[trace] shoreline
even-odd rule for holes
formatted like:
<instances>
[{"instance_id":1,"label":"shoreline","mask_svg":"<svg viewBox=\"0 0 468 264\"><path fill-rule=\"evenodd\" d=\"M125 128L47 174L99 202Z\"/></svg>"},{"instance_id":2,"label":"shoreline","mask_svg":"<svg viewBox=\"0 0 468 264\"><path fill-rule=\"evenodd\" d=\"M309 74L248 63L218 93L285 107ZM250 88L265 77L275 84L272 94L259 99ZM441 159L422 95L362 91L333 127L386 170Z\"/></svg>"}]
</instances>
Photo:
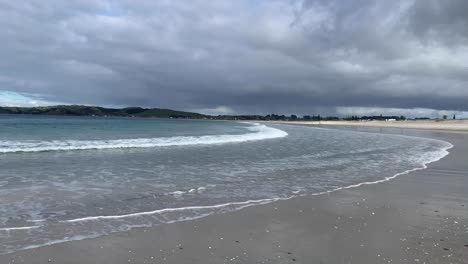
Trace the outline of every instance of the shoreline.
<instances>
[{"instance_id":1,"label":"shoreline","mask_svg":"<svg viewBox=\"0 0 468 264\"><path fill-rule=\"evenodd\" d=\"M268 122L281 124L304 125L322 127L322 126L329 127L348 127L371 128L390 128L407 129L428 130L458 133L468 133L468 120L417 120L395 121L347 121L341 120L339 121L260 121L262 122L269 123Z\"/></svg>"},{"instance_id":2,"label":"shoreline","mask_svg":"<svg viewBox=\"0 0 468 264\"><path fill-rule=\"evenodd\" d=\"M423 168L399 174L409 174L398 179L377 184L360 184L354 187L346 187L334 192L320 195L309 195L252 207L229 213L209 216L204 218L149 228L141 228L97 238L68 242L26 250L0 256L0 262L5 263L25 261L27 263L38 261L65 263L152 263L152 259L165 263L217 263L228 260L244 263L255 263L259 261L276 262L286 260L285 262L309 263L309 260L341 262L363 249L375 251L373 245L365 243L352 250L345 250L340 245L340 241L348 239L351 232L355 235L353 239L364 236L364 238L378 234L383 231L365 232L362 223L379 225L371 221L378 218L385 222L386 218L375 212L382 210L382 215L407 207L404 203L389 207L380 190L391 193L400 191L392 187L387 191L388 186L399 185L408 177L428 173ZM461 161L468 152L468 143L464 134L449 134L436 131L415 131L405 130L405 133L447 141L455 145L449 156L428 164L429 169L443 166L442 161L456 164L454 178L459 174L466 176L458 181L467 188L467 166ZM382 262L382 257L387 250L395 262L414 262L405 256L405 252L391 247L370 258L361 258L354 256L352 263L373 263ZM439 253L450 253L454 259L466 259L466 232L458 244ZM316 240L316 236L324 238L329 246L324 248L317 244L311 249L305 246ZM467 216L459 213L447 217L460 217L452 223L466 223ZM404 229L407 223L393 226L393 230L409 231ZM467 202L462 192L455 197L462 200L465 211ZM394 234L385 233L383 240L393 240ZM334 250L344 251L335 255L329 254ZM372 202L362 196L369 196L378 203ZM332 229L328 228L330 222L336 222ZM298 236L302 238L297 241L290 241ZM355 202L342 204L342 200ZM77 252L87 252L85 257ZM288 248L286 254L281 247ZM419 240L416 246L422 248ZM453 150L458 154L453 158ZM392 242L401 243L401 239ZM414 241L404 237L405 241ZM434 200L435 205L441 201ZM426 225L417 227L425 229ZM368 208L373 208L370 214ZM315 226L309 226L316 221ZM337 222L343 222L341 227ZM245 244L249 246L239 247Z\"/></svg>"}]
</instances>

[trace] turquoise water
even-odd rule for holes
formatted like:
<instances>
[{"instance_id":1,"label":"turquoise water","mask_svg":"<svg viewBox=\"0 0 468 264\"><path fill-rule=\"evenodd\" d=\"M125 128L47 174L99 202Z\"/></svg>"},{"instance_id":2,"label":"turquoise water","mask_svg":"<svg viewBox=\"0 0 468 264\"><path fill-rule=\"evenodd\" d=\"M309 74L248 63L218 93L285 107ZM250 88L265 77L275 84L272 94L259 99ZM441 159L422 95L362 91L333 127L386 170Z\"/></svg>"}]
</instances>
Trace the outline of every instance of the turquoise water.
<instances>
[{"instance_id":1,"label":"turquoise water","mask_svg":"<svg viewBox=\"0 0 468 264\"><path fill-rule=\"evenodd\" d=\"M217 135L225 133L230 134L243 134L247 126L240 123L236 123L221 121L214 122L201 120L187 121L182 121L170 119L126 118L81 117L64 117L22 116L4 115L0 117L0 140L5 141L30 141L34 140L43 141L68 140L100 140L150 138L157 137L192 136Z\"/></svg>"},{"instance_id":2,"label":"turquoise water","mask_svg":"<svg viewBox=\"0 0 468 264\"><path fill-rule=\"evenodd\" d=\"M426 163L439 159L447 154L448 143L429 139L391 135L375 134L297 126L219 121L127 118L12 116L0 116L0 241L0 254L25 248L102 235L127 230L135 227L152 226L193 219L295 196L325 192L364 182L376 182L390 178L399 173L416 168L423 168Z\"/></svg>"},{"instance_id":3,"label":"turquoise water","mask_svg":"<svg viewBox=\"0 0 468 264\"><path fill-rule=\"evenodd\" d=\"M122 118L86 118L78 117L74 118L66 117L39 117L26 116L21 118L21 122L11 116L5 116L0 134L0 153L33 152L69 150L132 148L157 147L241 142L286 136L285 132L261 125L253 126L238 122L208 121L193 120L185 121L166 119Z\"/></svg>"}]
</instances>

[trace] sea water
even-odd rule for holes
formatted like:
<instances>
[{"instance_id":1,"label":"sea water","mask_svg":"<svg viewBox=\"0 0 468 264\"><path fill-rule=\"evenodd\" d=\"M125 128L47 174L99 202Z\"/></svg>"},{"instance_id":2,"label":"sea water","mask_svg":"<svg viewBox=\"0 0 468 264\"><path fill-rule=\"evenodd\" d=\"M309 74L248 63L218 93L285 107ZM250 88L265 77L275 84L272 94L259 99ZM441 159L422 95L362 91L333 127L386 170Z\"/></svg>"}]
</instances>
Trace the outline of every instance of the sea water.
<instances>
[{"instance_id":1,"label":"sea water","mask_svg":"<svg viewBox=\"0 0 468 264\"><path fill-rule=\"evenodd\" d=\"M353 186L384 181L411 170L424 168L427 163L435 161L448 154L449 143L432 139L395 135L378 134L300 126L248 122L141 118L65 117L0 115L0 254L43 245L100 236L137 227L147 227L194 219L218 213L222 213L301 195L319 194Z\"/></svg>"}]
</instances>

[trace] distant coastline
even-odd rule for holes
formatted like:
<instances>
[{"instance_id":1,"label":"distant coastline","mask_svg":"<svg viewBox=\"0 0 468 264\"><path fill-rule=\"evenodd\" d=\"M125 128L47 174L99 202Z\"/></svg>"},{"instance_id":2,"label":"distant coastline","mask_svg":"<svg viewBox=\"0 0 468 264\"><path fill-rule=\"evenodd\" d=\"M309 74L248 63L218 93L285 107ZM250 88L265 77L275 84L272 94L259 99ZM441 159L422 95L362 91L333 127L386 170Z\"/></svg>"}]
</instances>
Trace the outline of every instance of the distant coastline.
<instances>
[{"instance_id":1,"label":"distant coastline","mask_svg":"<svg viewBox=\"0 0 468 264\"><path fill-rule=\"evenodd\" d=\"M192 112L178 111L169 109L151 108L132 107L122 108L107 108L95 106L71 105L58 105L56 106L30 107L0 107L0 114L15 114L38 115L74 116L87 116L118 117L144 117L167 118L202 119L208 117L205 115Z\"/></svg>"},{"instance_id":2,"label":"distant coastline","mask_svg":"<svg viewBox=\"0 0 468 264\"><path fill-rule=\"evenodd\" d=\"M336 125L359 126L382 127L407 128L447 130L459 130L468 131L468 120L458 119L454 116L443 116L443 118L431 119L427 117L407 118L404 116L386 116L382 115L370 116L348 116L344 117L313 115L305 115L301 117L296 115L271 114L265 115L210 115L193 112L156 108L129 107L123 108L108 108L96 106L74 105L58 105L54 106L26 107L4 107L0 106L0 114L46 115L51 116L86 116L109 117L126 117L190 119L221 120L262 121L269 121L294 124L293 123L313 125Z\"/></svg>"}]
</instances>

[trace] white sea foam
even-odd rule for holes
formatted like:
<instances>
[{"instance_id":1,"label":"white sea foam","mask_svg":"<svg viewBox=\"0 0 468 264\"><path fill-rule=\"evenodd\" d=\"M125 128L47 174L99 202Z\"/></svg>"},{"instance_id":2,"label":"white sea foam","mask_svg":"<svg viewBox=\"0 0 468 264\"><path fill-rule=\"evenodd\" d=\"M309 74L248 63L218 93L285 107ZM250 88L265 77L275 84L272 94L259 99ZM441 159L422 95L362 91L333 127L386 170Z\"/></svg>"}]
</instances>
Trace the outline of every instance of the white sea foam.
<instances>
[{"instance_id":1,"label":"white sea foam","mask_svg":"<svg viewBox=\"0 0 468 264\"><path fill-rule=\"evenodd\" d=\"M181 197L182 196L185 194L199 194L205 191L206 189L206 187L202 186L202 187L187 189L189 190L179 190L166 193L165 195L169 195L177 197Z\"/></svg>"},{"instance_id":2,"label":"white sea foam","mask_svg":"<svg viewBox=\"0 0 468 264\"><path fill-rule=\"evenodd\" d=\"M93 216L73 219L61 221L62 222L70 223L91 221L100 220L120 219L127 218L137 217L141 216L148 215L160 214L170 212L178 212L194 210L207 209L214 209L228 207L236 207L236 209L240 209L251 206L256 205L263 204L288 198L267 198L269 199L254 200L250 200L242 202L234 202L222 204L203 206L193 206L174 208L167 208L158 210L133 213L129 214L117 215L113 215ZM191 218L187 220L195 219Z\"/></svg>"},{"instance_id":3,"label":"white sea foam","mask_svg":"<svg viewBox=\"0 0 468 264\"><path fill-rule=\"evenodd\" d=\"M359 187L364 185L368 185L385 182L395 178L399 176L408 174L415 171L426 169L428 164L435 162L440 160L449 154L448 150L454 147L453 146L453 145L447 142L444 142L448 144L447 145L446 147L442 148L440 152L436 153L427 154L426 156L427 160L425 160L420 164L423 166L404 171L396 174L392 176L386 177L383 179L375 181L363 182L360 183L338 188L328 191L315 194L316 195L325 193L329 193L337 191L344 189L347 189Z\"/></svg>"},{"instance_id":4,"label":"white sea foam","mask_svg":"<svg viewBox=\"0 0 468 264\"><path fill-rule=\"evenodd\" d=\"M185 191L175 191L168 194L178 197L179 197L186 193Z\"/></svg>"},{"instance_id":5,"label":"white sea foam","mask_svg":"<svg viewBox=\"0 0 468 264\"><path fill-rule=\"evenodd\" d=\"M118 215L92 216L62 221L70 223L88 221L93 221L97 220L130 218L139 216L159 214L167 212L176 212L205 209L214 209L228 207L234 207L238 210L244 208L256 205L264 204L281 200L287 200L295 197L307 195L320 195L346 189L354 188L366 185L374 184L388 181L402 175L408 174L415 171L426 169L428 164L435 162L443 158L449 154L448 150L454 147L450 142L432 139L431 140L442 142L445 146L438 151L424 154L419 160L421 161L421 167L410 169L379 180L359 183L341 187L322 192L313 193L301 192L302 191L293 192L294 195L287 197L278 197L256 200L251 200L240 202L234 202L222 204L205 206L194 206L175 208L167 208L158 210L141 212L128 214ZM186 192L175 192L174 193L182 194ZM200 186L199 190L205 188ZM404 136L408 138L412 136Z\"/></svg>"},{"instance_id":6,"label":"white sea foam","mask_svg":"<svg viewBox=\"0 0 468 264\"><path fill-rule=\"evenodd\" d=\"M16 141L0 141L0 153L27 152L57 151L78 150L103 149L134 148L166 147L171 146L204 145L231 143L235 143L285 137L288 133L279 129L270 127L256 123L250 123L252 127L247 127L248 133L235 135L217 135L195 136L183 136L167 137L147 138L125 139L101 140L63 140L41 141L30 140Z\"/></svg>"},{"instance_id":7,"label":"white sea foam","mask_svg":"<svg viewBox=\"0 0 468 264\"><path fill-rule=\"evenodd\" d=\"M0 231L10 231L23 230L27 230L39 228L41 226L23 226L21 227L14 227L0 228Z\"/></svg>"}]
</instances>

